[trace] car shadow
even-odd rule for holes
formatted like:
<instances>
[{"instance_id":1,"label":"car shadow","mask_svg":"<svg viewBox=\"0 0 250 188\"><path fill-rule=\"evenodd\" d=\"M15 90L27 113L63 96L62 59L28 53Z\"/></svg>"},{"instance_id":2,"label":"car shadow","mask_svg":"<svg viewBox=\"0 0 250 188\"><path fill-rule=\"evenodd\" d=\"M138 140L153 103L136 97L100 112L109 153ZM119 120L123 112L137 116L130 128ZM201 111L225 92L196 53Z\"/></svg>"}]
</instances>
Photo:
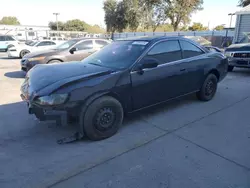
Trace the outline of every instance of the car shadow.
<instances>
[{"instance_id":1,"label":"car shadow","mask_svg":"<svg viewBox=\"0 0 250 188\"><path fill-rule=\"evenodd\" d=\"M23 139L34 140L32 139L41 140L38 142L55 143L59 139L65 138L72 135L77 132L78 128L78 123L69 124L65 126L57 126L56 121L49 121L41 122L36 119L34 115L28 114L28 110L26 102L17 102L15 103L11 103L0 105L0 138L0 146L2 145L14 136L16 140L17 139ZM126 129L138 122L144 121L142 117L148 115L152 116L156 116L166 110L178 108L188 101L193 103L195 99L193 95L185 97L181 99L174 100L168 103L163 103L150 108L133 113L129 115L125 116L124 120L123 125L119 134L123 134L122 128ZM91 142L85 137L81 140L84 142ZM179 102L183 100L185 102Z\"/></svg>"},{"instance_id":2,"label":"car shadow","mask_svg":"<svg viewBox=\"0 0 250 188\"><path fill-rule=\"evenodd\" d=\"M5 60L10 59L14 59L12 60L21 59L18 57L0 57L0 59L5 59L3 60L7 59Z\"/></svg>"},{"instance_id":3,"label":"car shadow","mask_svg":"<svg viewBox=\"0 0 250 188\"><path fill-rule=\"evenodd\" d=\"M8 72L3 75L10 78L25 78L26 73L23 71L15 71L11 72Z\"/></svg>"},{"instance_id":4,"label":"car shadow","mask_svg":"<svg viewBox=\"0 0 250 188\"><path fill-rule=\"evenodd\" d=\"M250 69L248 68L235 68L231 73L231 74L240 75L248 75L249 77L250 73Z\"/></svg>"}]
</instances>

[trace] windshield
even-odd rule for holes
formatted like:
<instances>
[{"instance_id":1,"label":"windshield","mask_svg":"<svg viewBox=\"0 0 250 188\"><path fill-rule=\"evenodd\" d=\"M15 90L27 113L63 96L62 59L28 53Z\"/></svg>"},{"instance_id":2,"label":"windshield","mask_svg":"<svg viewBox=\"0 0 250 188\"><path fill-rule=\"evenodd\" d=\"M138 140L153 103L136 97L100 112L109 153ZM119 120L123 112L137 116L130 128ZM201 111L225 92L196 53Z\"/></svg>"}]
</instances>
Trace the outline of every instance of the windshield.
<instances>
[{"instance_id":1,"label":"windshield","mask_svg":"<svg viewBox=\"0 0 250 188\"><path fill-rule=\"evenodd\" d=\"M32 42L27 45L31 46L34 46L39 42Z\"/></svg>"},{"instance_id":2,"label":"windshield","mask_svg":"<svg viewBox=\"0 0 250 188\"><path fill-rule=\"evenodd\" d=\"M80 40L71 40L67 41L63 43L62 44L57 46L56 49L65 49L69 48L78 42Z\"/></svg>"},{"instance_id":3,"label":"windshield","mask_svg":"<svg viewBox=\"0 0 250 188\"><path fill-rule=\"evenodd\" d=\"M242 43L250 43L250 33L246 34L245 33L245 37L239 42Z\"/></svg>"},{"instance_id":4,"label":"windshield","mask_svg":"<svg viewBox=\"0 0 250 188\"><path fill-rule=\"evenodd\" d=\"M93 64L97 65L111 68L120 69L126 68L133 64L137 58L141 55L145 48L148 43L147 41L117 41L108 45L101 50L93 54L86 58L81 62L86 63Z\"/></svg>"}]
</instances>

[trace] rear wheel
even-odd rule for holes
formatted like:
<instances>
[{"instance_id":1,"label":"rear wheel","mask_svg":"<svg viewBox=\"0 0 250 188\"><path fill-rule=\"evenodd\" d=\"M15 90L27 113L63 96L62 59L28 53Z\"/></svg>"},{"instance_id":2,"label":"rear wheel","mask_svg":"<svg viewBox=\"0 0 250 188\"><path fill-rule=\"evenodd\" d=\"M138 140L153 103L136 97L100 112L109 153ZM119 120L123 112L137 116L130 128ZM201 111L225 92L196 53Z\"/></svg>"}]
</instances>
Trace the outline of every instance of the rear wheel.
<instances>
[{"instance_id":1,"label":"rear wheel","mask_svg":"<svg viewBox=\"0 0 250 188\"><path fill-rule=\"evenodd\" d=\"M31 53L27 50L22 50L20 53L20 58L23 58L26 54Z\"/></svg>"},{"instance_id":2,"label":"rear wheel","mask_svg":"<svg viewBox=\"0 0 250 188\"><path fill-rule=\"evenodd\" d=\"M108 138L114 135L118 130L122 123L123 119L123 110L122 106L119 101L112 97L108 96L107 96L102 97L97 99L88 106L86 110L85 111L85 107L82 108L82 111L80 115L80 125L83 126L83 129L87 137L92 140L100 140Z\"/></svg>"},{"instance_id":3,"label":"rear wheel","mask_svg":"<svg viewBox=\"0 0 250 188\"><path fill-rule=\"evenodd\" d=\"M199 92L197 92L197 95L196 93L198 99L202 101L207 101L211 100L214 96L217 90L217 84L218 80L216 76L213 74L209 74L205 80Z\"/></svg>"},{"instance_id":4,"label":"rear wheel","mask_svg":"<svg viewBox=\"0 0 250 188\"><path fill-rule=\"evenodd\" d=\"M234 66L230 66L229 64L228 68L228 72L232 72L234 68Z\"/></svg>"}]
</instances>

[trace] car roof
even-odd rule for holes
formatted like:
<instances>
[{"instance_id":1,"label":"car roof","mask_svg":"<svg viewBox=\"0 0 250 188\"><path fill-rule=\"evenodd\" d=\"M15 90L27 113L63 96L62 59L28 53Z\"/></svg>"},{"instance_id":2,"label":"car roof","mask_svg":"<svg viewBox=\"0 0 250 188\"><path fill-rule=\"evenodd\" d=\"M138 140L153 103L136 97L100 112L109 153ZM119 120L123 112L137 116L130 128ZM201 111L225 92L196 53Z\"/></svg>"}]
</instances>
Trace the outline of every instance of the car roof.
<instances>
[{"instance_id":1,"label":"car roof","mask_svg":"<svg viewBox=\"0 0 250 188\"><path fill-rule=\"evenodd\" d=\"M110 41L108 39L102 38L93 38L95 37L89 38L84 37L82 38L78 38L70 39L70 41L76 41L89 40L103 40Z\"/></svg>"},{"instance_id":2,"label":"car roof","mask_svg":"<svg viewBox=\"0 0 250 188\"><path fill-rule=\"evenodd\" d=\"M183 39L183 37L181 36L154 36L150 37L146 36L141 36L143 37L134 37L121 39L117 39L117 41L142 41L155 42L166 39Z\"/></svg>"}]
</instances>

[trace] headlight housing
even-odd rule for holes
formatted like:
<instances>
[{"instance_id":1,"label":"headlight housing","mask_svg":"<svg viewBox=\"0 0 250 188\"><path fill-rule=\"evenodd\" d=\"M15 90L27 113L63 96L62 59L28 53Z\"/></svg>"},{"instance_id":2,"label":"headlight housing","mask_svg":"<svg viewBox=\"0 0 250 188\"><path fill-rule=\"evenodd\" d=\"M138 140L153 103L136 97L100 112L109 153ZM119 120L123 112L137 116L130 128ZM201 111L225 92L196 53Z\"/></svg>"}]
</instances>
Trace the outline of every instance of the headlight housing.
<instances>
[{"instance_id":1,"label":"headlight housing","mask_svg":"<svg viewBox=\"0 0 250 188\"><path fill-rule=\"evenodd\" d=\"M28 61L39 61L45 59L45 56L40 57L28 58Z\"/></svg>"},{"instance_id":2,"label":"headlight housing","mask_svg":"<svg viewBox=\"0 0 250 188\"><path fill-rule=\"evenodd\" d=\"M225 56L228 57L233 57L233 54L235 53L229 52L225 52Z\"/></svg>"},{"instance_id":3,"label":"headlight housing","mask_svg":"<svg viewBox=\"0 0 250 188\"><path fill-rule=\"evenodd\" d=\"M68 94L54 94L47 96L43 96L36 99L34 102L38 104L38 105L49 106L59 105L65 103L67 100L69 96Z\"/></svg>"}]
</instances>

